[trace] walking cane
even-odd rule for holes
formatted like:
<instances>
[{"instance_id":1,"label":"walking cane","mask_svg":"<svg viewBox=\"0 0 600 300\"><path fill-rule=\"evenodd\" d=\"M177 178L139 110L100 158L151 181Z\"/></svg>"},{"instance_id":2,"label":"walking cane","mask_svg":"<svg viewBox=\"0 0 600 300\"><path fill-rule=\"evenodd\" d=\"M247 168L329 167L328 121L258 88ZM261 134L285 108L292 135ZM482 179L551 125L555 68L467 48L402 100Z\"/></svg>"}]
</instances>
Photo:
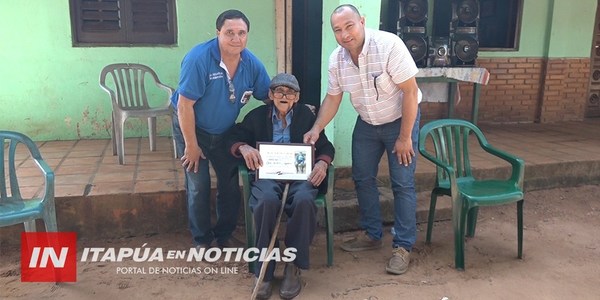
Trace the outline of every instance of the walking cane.
<instances>
[{"instance_id":1,"label":"walking cane","mask_svg":"<svg viewBox=\"0 0 600 300\"><path fill-rule=\"evenodd\" d=\"M258 279L257 280L251 296L251 300L255 300L258 292L258 288L262 282L268 265L269 261L270 254L274 247L275 241L277 237L281 218L282 216L290 184L286 182L284 189L281 202L281 205L277 219L277 220L267 251L268 257L267 255L267 260L262 263Z\"/></svg>"}]
</instances>

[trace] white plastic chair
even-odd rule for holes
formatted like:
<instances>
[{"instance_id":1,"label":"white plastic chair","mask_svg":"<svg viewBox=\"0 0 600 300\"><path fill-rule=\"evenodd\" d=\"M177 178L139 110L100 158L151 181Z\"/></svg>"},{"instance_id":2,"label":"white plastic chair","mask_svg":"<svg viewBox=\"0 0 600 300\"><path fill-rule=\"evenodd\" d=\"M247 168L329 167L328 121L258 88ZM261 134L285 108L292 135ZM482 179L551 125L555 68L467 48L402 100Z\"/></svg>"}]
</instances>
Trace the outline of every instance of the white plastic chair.
<instances>
[{"instance_id":1,"label":"white plastic chair","mask_svg":"<svg viewBox=\"0 0 600 300\"><path fill-rule=\"evenodd\" d=\"M156 146L156 117L164 115L172 119L172 109L170 103L170 99L174 90L170 87L160 82L156 73L150 67L140 64L124 63L105 65L100 75L100 87L110 95L113 109L112 118L112 133L111 137L112 143L113 155L118 155L118 160L119 164L124 164L124 124L127 118L132 117L143 118L147 118L149 130L150 150L155 152ZM149 107L145 85L145 75L151 75L155 84L167 93L164 105L157 107ZM107 77L112 81L112 86L107 85ZM175 141L173 140L174 153L176 157L175 145Z\"/></svg>"}]
</instances>

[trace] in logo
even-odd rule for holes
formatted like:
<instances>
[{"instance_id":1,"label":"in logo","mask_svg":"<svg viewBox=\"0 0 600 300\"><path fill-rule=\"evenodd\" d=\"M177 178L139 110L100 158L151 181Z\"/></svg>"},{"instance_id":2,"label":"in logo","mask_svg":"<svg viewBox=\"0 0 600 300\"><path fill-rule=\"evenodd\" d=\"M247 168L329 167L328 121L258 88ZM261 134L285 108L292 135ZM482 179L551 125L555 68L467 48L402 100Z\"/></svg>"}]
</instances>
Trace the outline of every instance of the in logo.
<instances>
[{"instance_id":1,"label":"in logo","mask_svg":"<svg viewBox=\"0 0 600 300\"><path fill-rule=\"evenodd\" d=\"M21 282L76 282L76 266L77 262L76 255L77 250L76 243L76 233L72 232L21 232Z\"/></svg>"}]
</instances>

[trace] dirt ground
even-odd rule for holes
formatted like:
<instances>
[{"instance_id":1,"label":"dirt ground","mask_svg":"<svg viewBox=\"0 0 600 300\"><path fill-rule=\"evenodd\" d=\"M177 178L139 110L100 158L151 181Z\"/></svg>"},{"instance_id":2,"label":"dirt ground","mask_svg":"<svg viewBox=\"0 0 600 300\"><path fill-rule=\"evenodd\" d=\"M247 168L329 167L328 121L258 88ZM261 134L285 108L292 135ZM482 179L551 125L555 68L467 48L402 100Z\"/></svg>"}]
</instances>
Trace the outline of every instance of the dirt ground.
<instances>
[{"instance_id":1,"label":"dirt ground","mask_svg":"<svg viewBox=\"0 0 600 300\"><path fill-rule=\"evenodd\" d=\"M406 274L398 276L385 274L384 266L391 252L389 247L379 250L354 253L346 253L336 247L333 267L326 267L325 236L321 229L317 236L311 253L312 269L303 273L305 285L298 299L363 299L374 300L410 298L419 299L600 299L600 199L600 186L587 186L530 192L526 194L525 211L524 260L517 259L516 224L516 205L480 209L476 236L466 242L466 271L454 270L451 223L439 221L434 228L432 245L424 244L425 226L419 225L418 239L411 257L410 269ZM40 299L44 298L87 299L250 299L252 280L245 263L197 263L175 260L160 263L156 262L78 262L77 283L63 283L57 286L50 283L20 283L20 253L17 247L0 249L0 299ZM78 241L78 247L140 247L145 243L150 247L160 247L164 249L189 249L189 234L179 234L133 237L121 239ZM151 267L196 267L208 271L201 274L148 274ZM117 270L125 265L145 269L146 274L117 274ZM278 290L282 269L278 266L272 299L278 299ZM354 232L335 235L337 244L352 236ZM384 242L389 245L392 238L387 230ZM235 235L242 237L242 230Z\"/></svg>"}]
</instances>

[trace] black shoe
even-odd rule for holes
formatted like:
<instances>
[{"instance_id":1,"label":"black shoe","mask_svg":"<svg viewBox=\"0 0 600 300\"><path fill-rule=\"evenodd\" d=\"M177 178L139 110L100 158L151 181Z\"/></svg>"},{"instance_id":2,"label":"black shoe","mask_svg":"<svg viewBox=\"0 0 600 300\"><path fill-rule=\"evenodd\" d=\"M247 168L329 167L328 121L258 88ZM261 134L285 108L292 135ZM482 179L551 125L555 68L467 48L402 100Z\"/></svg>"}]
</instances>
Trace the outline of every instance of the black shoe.
<instances>
[{"instance_id":1,"label":"black shoe","mask_svg":"<svg viewBox=\"0 0 600 300\"><path fill-rule=\"evenodd\" d=\"M272 289L271 282L267 282L263 281L258 288L256 299L269 299L272 293ZM258 278L255 277L254 286L256 286L256 281L257 283Z\"/></svg>"},{"instance_id":2,"label":"black shoe","mask_svg":"<svg viewBox=\"0 0 600 300\"><path fill-rule=\"evenodd\" d=\"M229 238L223 241L218 241L217 243L219 248L245 248L246 244L237 239L233 236L230 236Z\"/></svg>"},{"instance_id":3,"label":"black shoe","mask_svg":"<svg viewBox=\"0 0 600 300\"><path fill-rule=\"evenodd\" d=\"M295 297L300 293L302 285L301 280L300 273L300 269L292 263L287 263L284 270L284 278L281 284L280 291L280 297L284 299L291 299Z\"/></svg>"},{"instance_id":4,"label":"black shoe","mask_svg":"<svg viewBox=\"0 0 600 300\"><path fill-rule=\"evenodd\" d=\"M207 249L211 248L211 247L210 243L200 243L195 246L195 247L199 252L202 249L208 250Z\"/></svg>"}]
</instances>

